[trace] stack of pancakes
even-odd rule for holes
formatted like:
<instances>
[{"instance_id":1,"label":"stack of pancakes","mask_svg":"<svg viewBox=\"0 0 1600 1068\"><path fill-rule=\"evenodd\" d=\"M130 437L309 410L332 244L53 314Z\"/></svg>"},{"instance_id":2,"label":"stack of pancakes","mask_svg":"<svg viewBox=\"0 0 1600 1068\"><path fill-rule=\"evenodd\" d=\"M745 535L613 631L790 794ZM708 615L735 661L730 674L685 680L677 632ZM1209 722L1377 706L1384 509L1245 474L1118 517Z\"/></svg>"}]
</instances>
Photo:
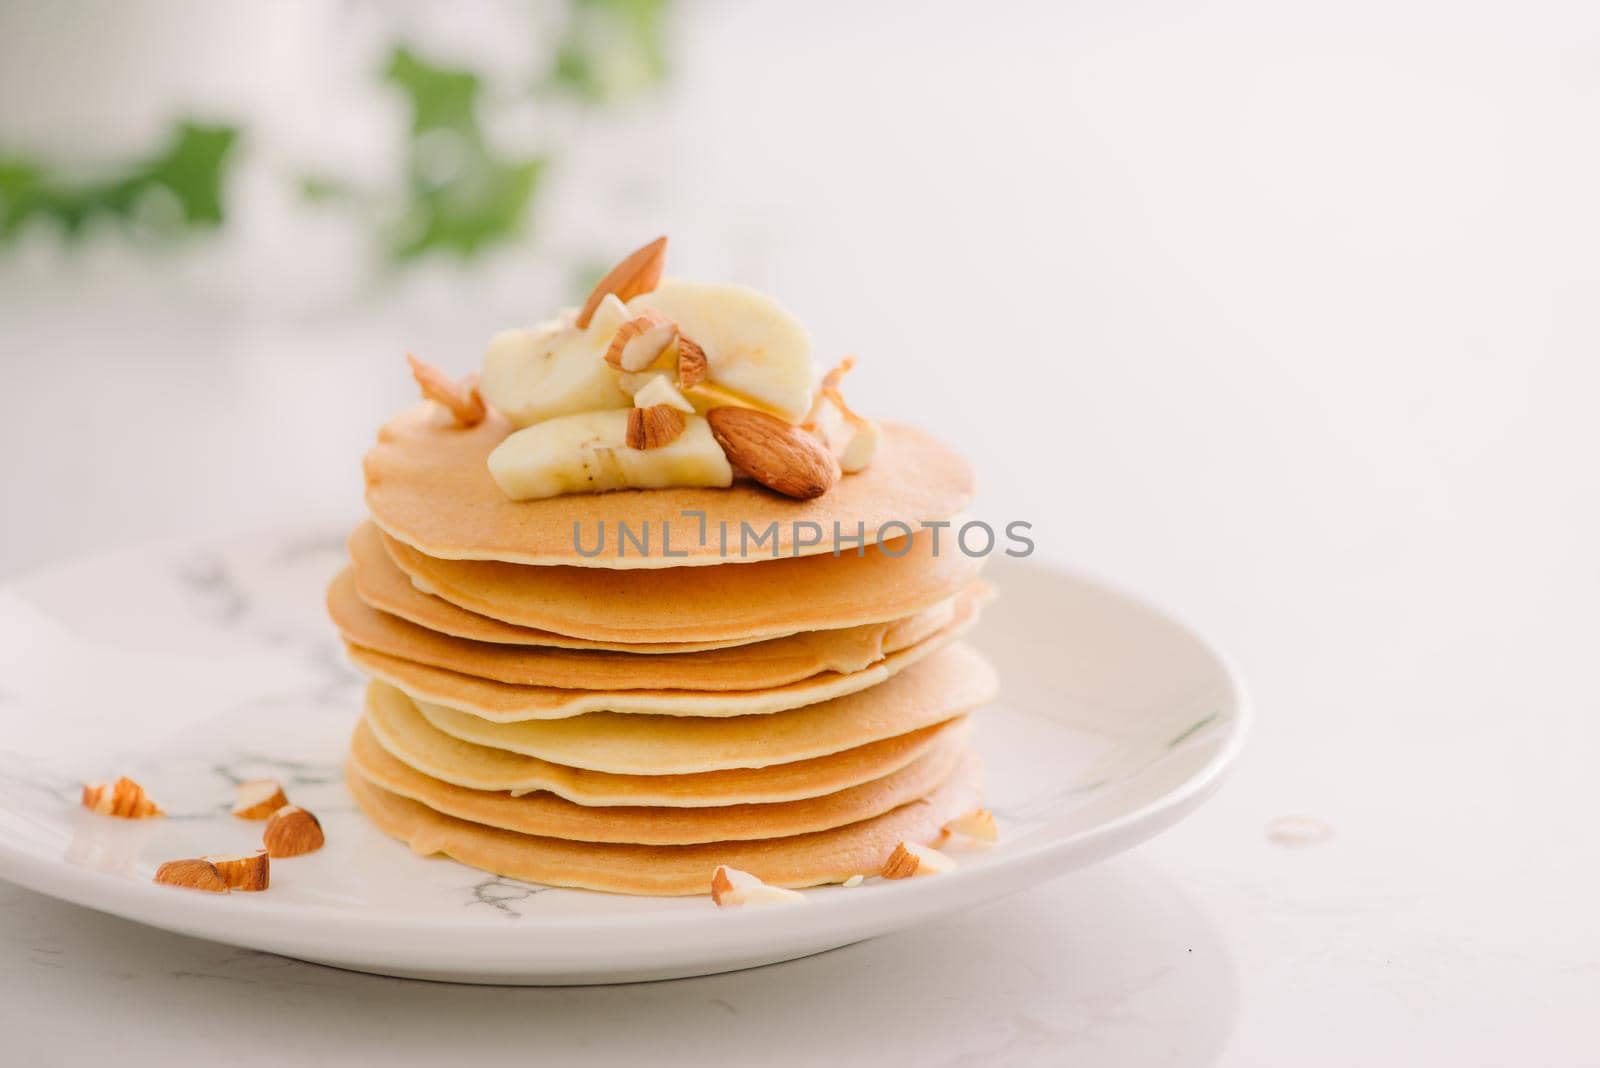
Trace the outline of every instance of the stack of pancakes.
<instances>
[{"instance_id":1,"label":"stack of pancakes","mask_svg":"<svg viewBox=\"0 0 1600 1068\"><path fill-rule=\"evenodd\" d=\"M974 623L984 597L977 560L960 552L950 529L937 547L923 524L954 519L972 496L972 476L964 463L922 432L889 423L875 462L816 500L797 503L741 481L728 489L642 490L513 502L490 479L485 457L514 428L496 414L467 429L426 403L390 421L365 460L369 521L349 538L350 565L328 589L328 608L355 665L372 679L348 766L350 790L372 821L417 850L525 881L625 893L672 895L707 893L718 864L746 870L772 884L798 888L877 872L899 842L933 844L947 821L978 806L978 769L966 746L969 713L992 697L996 679L981 657L956 639ZM626 523L632 536L618 556L618 530Z\"/></svg>"}]
</instances>

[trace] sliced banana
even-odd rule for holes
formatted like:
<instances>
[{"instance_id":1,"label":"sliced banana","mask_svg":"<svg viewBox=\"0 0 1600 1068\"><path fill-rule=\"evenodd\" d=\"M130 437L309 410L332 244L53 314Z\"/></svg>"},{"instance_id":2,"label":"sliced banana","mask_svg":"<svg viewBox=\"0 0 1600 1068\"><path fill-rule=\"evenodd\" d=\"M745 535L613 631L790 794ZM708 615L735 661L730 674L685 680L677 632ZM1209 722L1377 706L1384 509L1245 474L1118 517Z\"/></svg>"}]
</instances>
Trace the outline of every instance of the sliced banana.
<instances>
[{"instance_id":1,"label":"sliced banana","mask_svg":"<svg viewBox=\"0 0 1600 1068\"><path fill-rule=\"evenodd\" d=\"M492 477L507 496L515 500L542 499L569 493L587 493L629 488L700 487L728 487L732 481L732 469L702 416L686 415L684 431L669 444L644 451L626 446L627 410L603 410L553 417L509 435L487 458Z\"/></svg>"},{"instance_id":2,"label":"sliced banana","mask_svg":"<svg viewBox=\"0 0 1600 1068\"><path fill-rule=\"evenodd\" d=\"M706 352L709 380L686 392L692 402L696 391L706 392L708 387L722 387L729 396L743 398L748 406L764 408L794 424L802 421L811 405L814 380L809 336L801 324L769 296L744 286L668 280L654 291L634 298L627 307L635 314L646 307L655 309L676 322L682 334L696 341Z\"/></svg>"},{"instance_id":3,"label":"sliced banana","mask_svg":"<svg viewBox=\"0 0 1600 1068\"><path fill-rule=\"evenodd\" d=\"M485 357L479 389L485 400L518 426L527 427L545 420L580 412L630 407L633 401L620 389L615 371L604 362L604 354L619 326L631 317L625 304L609 294L598 307L586 329L576 328L570 315L530 329L504 331L493 338Z\"/></svg>"}]
</instances>

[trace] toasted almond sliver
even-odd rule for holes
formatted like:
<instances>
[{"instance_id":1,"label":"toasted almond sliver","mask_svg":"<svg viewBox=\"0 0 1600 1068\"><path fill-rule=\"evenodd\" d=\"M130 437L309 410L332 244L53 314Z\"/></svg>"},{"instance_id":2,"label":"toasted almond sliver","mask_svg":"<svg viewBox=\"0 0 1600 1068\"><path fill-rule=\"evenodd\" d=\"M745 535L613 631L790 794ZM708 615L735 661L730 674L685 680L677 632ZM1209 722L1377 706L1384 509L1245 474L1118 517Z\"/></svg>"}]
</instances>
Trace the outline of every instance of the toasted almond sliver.
<instances>
[{"instance_id":1,"label":"toasted almond sliver","mask_svg":"<svg viewBox=\"0 0 1600 1068\"><path fill-rule=\"evenodd\" d=\"M165 862L158 869L153 880L159 884L217 893L228 893L229 885L212 862L199 858L191 858Z\"/></svg>"},{"instance_id":2,"label":"toasted almond sliver","mask_svg":"<svg viewBox=\"0 0 1600 1068\"><path fill-rule=\"evenodd\" d=\"M266 820L274 812L288 803L281 784L274 780L262 779L238 783L235 787L235 802L231 811L235 817L247 820Z\"/></svg>"},{"instance_id":3,"label":"toasted almond sliver","mask_svg":"<svg viewBox=\"0 0 1600 1068\"><path fill-rule=\"evenodd\" d=\"M287 805L278 809L269 819L263 833L263 842L271 858L285 858L309 853L321 848L325 842L324 834L316 817L309 811L294 805Z\"/></svg>"},{"instance_id":4,"label":"toasted almond sliver","mask_svg":"<svg viewBox=\"0 0 1600 1068\"><path fill-rule=\"evenodd\" d=\"M662 236L631 253L609 271L593 289L575 319L575 325L580 329L586 329L596 309L607 294L613 294L625 302L656 289L664 266L667 238Z\"/></svg>"},{"instance_id":5,"label":"toasted almond sliver","mask_svg":"<svg viewBox=\"0 0 1600 1068\"><path fill-rule=\"evenodd\" d=\"M486 417L487 409L478 389L478 375L470 374L457 383L441 370L408 353L407 361L424 397L438 403L450 411L457 424L462 427L476 426Z\"/></svg>"}]
</instances>

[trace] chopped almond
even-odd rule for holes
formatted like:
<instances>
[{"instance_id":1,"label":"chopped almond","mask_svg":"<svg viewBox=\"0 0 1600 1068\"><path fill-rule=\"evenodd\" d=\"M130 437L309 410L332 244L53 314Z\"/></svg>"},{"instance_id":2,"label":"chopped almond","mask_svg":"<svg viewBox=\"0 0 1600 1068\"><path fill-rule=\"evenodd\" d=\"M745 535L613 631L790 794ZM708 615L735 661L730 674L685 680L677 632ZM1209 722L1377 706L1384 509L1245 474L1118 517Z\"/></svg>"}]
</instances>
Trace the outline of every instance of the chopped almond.
<instances>
[{"instance_id":1,"label":"chopped almond","mask_svg":"<svg viewBox=\"0 0 1600 1068\"><path fill-rule=\"evenodd\" d=\"M767 884L751 873L725 866L719 866L714 873L711 885L711 894L715 903L720 907L747 905L752 906L805 903L806 897L797 891Z\"/></svg>"},{"instance_id":2,"label":"chopped almond","mask_svg":"<svg viewBox=\"0 0 1600 1068\"><path fill-rule=\"evenodd\" d=\"M83 807L97 813L127 819L139 819L157 817L164 814L160 807L150 800L142 786L124 775L113 782L104 782L84 785L80 799Z\"/></svg>"},{"instance_id":3,"label":"chopped almond","mask_svg":"<svg viewBox=\"0 0 1600 1068\"><path fill-rule=\"evenodd\" d=\"M285 805L271 815L263 832L263 842L271 858L286 858L309 853L321 848L325 842L324 834L316 817L309 811L294 805Z\"/></svg>"},{"instance_id":4,"label":"chopped almond","mask_svg":"<svg viewBox=\"0 0 1600 1068\"><path fill-rule=\"evenodd\" d=\"M952 858L930 847L902 841L897 846L885 863L880 873L884 879L901 879L943 873L956 869L957 865Z\"/></svg>"},{"instance_id":5,"label":"chopped almond","mask_svg":"<svg viewBox=\"0 0 1600 1068\"><path fill-rule=\"evenodd\" d=\"M155 883L216 893L228 893L229 886L214 864L205 859L193 858L165 862L159 867L154 877Z\"/></svg>"},{"instance_id":6,"label":"chopped almond","mask_svg":"<svg viewBox=\"0 0 1600 1068\"><path fill-rule=\"evenodd\" d=\"M955 834L986 843L992 843L998 840L998 830L994 816L989 810L980 808L964 814L946 823L943 828L946 834Z\"/></svg>"},{"instance_id":7,"label":"chopped almond","mask_svg":"<svg viewBox=\"0 0 1600 1068\"><path fill-rule=\"evenodd\" d=\"M270 868L268 854L264 848L248 854L220 856L208 856L200 859L211 863L230 889L251 892L268 890L270 879Z\"/></svg>"},{"instance_id":8,"label":"chopped almond","mask_svg":"<svg viewBox=\"0 0 1600 1068\"><path fill-rule=\"evenodd\" d=\"M236 798L232 810L233 816L247 820L264 820L288 803L282 787L276 780L262 779L238 783L235 787Z\"/></svg>"}]
</instances>

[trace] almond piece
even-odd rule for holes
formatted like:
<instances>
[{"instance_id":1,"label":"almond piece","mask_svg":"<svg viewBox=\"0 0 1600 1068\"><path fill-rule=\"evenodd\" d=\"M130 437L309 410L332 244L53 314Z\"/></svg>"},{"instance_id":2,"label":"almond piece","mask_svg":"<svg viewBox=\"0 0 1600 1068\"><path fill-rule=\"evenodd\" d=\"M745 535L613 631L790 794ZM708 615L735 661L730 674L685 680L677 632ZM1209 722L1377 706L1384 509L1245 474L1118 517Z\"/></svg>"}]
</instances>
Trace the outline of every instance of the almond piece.
<instances>
[{"instance_id":1,"label":"almond piece","mask_svg":"<svg viewBox=\"0 0 1600 1068\"><path fill-rule=\"evenodd\" d=\"M270 868L267 850L261 849L249 854L221 856L207 856L201 859L211 864L230 889L248 892L264 891L269 888Z\"/></svg>"},{"instance_id":2,"label":"almond piece","mask_svg":"<svg viewBox=\"0 0 1600 1068\"><path fill-rule=\"evenodd\" d=\"M945 873L958 867L952 858L929 847L903 841L896 846L879 874L886 879L899 879Z\"/></svg>"},{"instance_id":3,"label":"almond piece","mask_svg":"<svg viewBox=\"0 0 1600 1068\"><path fill-rule=\"evenodd\" d=\"M613 368L628 373L643 371L657 361L677 337L677 327L675 322L653 309L648 308L621 325L613 336L603 359Z\"/></svg>"},{"instance_id":4,"label":"almond piece","mask_svg":"<svg viewBox=\"0 0 1600 1068\"><path fill-rule=\"evenodd\" d=\"M488 411L478 389L478 375L470 374L457 383L441 370L408 353L406 359L425 399L434 401L448 409L460 427L472 427L483 421Z\"/></svg>"},{"instance_id":5,"label":"almond piece","mask_svg":"<svg viewBox=\"0 0 1600 1068\"><path fill-rule=\"evenodd\" d=\"M994 815L988 809L979 808L948 821L942 828L946 834L958 834L979 841L992 843L998 840L998 831Z\"/></svg>"},{"instance_id":6,"label":"almond piece","mask_svg":"<svg viewBox=\"0 0 1600 1068\"><path fill-rule=\"evenodd\" d=\"M810 434L774 416L750 408L716 407L706 412L710 429L729 460L760 483L781 494L803 500L818 497L833 487L842 475L838 462L828 450Z\"/></svg>"},{"instance_id":7,"label":"almond piece","mask_svg":"<svg viewBox=\"0 0 1600 1068\"><path fill-rule=\"evenodd\" d=\"M140 819L158 817L165 813L150 799L140 784L124 776L112 782L87 784L82 788L81 799L82 806L96 813L127 819Z\"/></svg>"},{"instance_id":8,"label":"almond piece","mask_svg":"<svg viewBox=\"0 0 1600 1068\"><path fill-rule=\"evenodd\" d=\"M323 846L325 839L320 823L312 813L295 805L285 805L272 814L263 832L263 842L271 858L286 858L313 852Z\"/></svg>"},{"instance_id":9,"label":"almond piece","mask_svg":"<svg viewBox=\"0 0 1600 1068\"><path fill-rule=\"evenodd\" d=\"M630 254L609 271L594 288L584 303L574 323L580 329L586 329L596 309L607 294L613 294L625 302L656 289L664 266L667 238L662 236Z\"/></svg>"},{"instance_id":10,"label":"almond piece","mask_svg":"<svg viewBox=\"0 0 1600 1068\"><path fill-rule=\"evenodd\" d=\"M158 869L154 877L155 883L216 893L228 893L229 886L214 864L204 859L192 858L165 862Z\"/></svg>"},{"instance_id":11,"label":"almond piece","mask_svg":"<svg viewBox=\"0 0 1600 1068\"><path fill-rule=\"evenodd\" d=\"M698 343L680 333L678 337L678 353L677 372L679 388L688 389L705 380L708 374L707 358L703 349Z\"/></svg>"},{"instance_id":12,"label":"almond piece","mask_svg":"<svg viewBox=\"0 0 1600 1068\"><path fill-rule=\"evenodd\" d=\"M720 865L713 874L711 892L714 902L720 907L747 905L755 906L805 903L807 899L797 891L767 884L749 872Z\"/></svg>"},{"instance_id":13,"label":"almond piece","mask_svg":"<svg viewBox=\"0 0 1600 1068\"><path fill-rule=\"evenodd\" d=\"M643 408L634 408L629 411L626 434L626 444L631 448L638 450L654 449L669 444L678 438L686 426L686 418L682 412L664 403Z\"/></svg>"},{"instance_id":14,"label":"almond piece","mask_svg":"<svg viewBox=\"0 0 1600 1068\"><path fill-rule=\"evenodd\" d=\"M238 783L235 787L236 799L231 812L237 818L248 820L264 820L270 817L274 812L288 803L282 787L276 780L264 779Z\"/></svg>"}]
</instances>

